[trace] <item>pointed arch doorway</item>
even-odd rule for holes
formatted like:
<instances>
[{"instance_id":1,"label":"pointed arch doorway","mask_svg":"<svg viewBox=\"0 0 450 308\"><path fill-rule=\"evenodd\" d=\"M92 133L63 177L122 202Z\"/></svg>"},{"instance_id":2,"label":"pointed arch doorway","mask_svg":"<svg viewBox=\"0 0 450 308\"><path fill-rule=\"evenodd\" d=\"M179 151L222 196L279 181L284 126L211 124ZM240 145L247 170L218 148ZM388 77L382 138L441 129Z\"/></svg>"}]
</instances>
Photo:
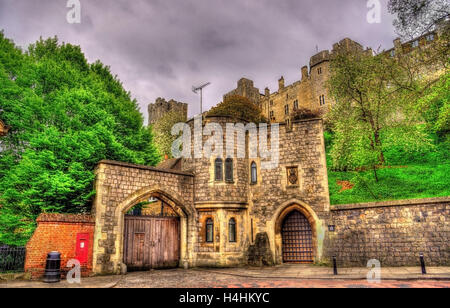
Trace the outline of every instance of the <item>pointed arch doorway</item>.
<instances>
[{"instance_id":1,"label":"pointed arch doorway","mask_svg":"<svg viewBox=\"0 0 450 308\"><path fill-rule=\"evenodd\" d=\"M129 271L168 268L173 268L179 266L180 254L180 218L170 205L167 204L162 200L152 197L149 202L141 202L128 211L124 218L124 255L123 261Z\"/></svg>"}]
</instances>

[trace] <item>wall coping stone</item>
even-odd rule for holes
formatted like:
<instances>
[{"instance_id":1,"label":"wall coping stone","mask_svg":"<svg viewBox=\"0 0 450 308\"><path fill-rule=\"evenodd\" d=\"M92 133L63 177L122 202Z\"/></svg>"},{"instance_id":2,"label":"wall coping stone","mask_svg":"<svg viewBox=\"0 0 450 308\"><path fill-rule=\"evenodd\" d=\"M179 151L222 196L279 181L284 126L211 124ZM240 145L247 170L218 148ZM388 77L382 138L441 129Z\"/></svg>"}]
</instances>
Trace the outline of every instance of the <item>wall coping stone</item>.
<instances>
[{"instance_id":1,"label":"wall coping stone","mask_svg":"<svg viewBox=\"0 0 450 308\"><path fill-rule=\"evenodd\" d=\"M121 162L109 160L101 160L98 164L98 165L103 164L117 166L136 169L147 170L158 172L185 176L194 177L194 174L192 173L180 171L164 169L148 166Z\"/></svg>"},{"instance_id":2,"label":"wall coping stone","mask_svg":"<svg viewBox=\"0 0 450 308\"><path fill-rule=\"evenodd\" d=\"M82 223L95 224L95 219L92 215L88 215L66 214L44 213L43 213L38 216L38 217L36 221L39 223L53 222L68 223Z\"/></svg>"},{"instance_id":3,"label":"wall coping stone","mask_svg":"<svg viewBox=\"0 0 450 308\"><path fill-rule=\"evenodd\" d=\"M407 206L416 205L420 205L442 203L450 203L450 196L448 197L427 198L423 199L414 199L398 200L378 202L365 203L355 204L333 205L331 207L331 211L340 211L358 209L376 208L383 207Z\"/></svg>"}]
</instances>

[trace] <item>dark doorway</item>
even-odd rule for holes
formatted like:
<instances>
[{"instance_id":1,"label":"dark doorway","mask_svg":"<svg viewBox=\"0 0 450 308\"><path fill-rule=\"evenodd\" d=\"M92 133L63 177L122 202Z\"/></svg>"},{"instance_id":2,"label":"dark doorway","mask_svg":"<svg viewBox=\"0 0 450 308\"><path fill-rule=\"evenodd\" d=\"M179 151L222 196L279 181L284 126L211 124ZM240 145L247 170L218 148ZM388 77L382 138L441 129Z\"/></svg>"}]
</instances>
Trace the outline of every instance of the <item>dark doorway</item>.
<instances>
[{"instance_id":1,"label":"dark doorway","mask_svg":"<svg viewBox=\"0 0 450 308\"><path fill-rule=\"evenodd\" d=\"M288 263L302 263L306 264L314 262L313 243L313 236L310 223L304 215L298 211L294 210L289 214L285 218L282 225L282 246L283 262Z\"/></svg>"}]
</instances>

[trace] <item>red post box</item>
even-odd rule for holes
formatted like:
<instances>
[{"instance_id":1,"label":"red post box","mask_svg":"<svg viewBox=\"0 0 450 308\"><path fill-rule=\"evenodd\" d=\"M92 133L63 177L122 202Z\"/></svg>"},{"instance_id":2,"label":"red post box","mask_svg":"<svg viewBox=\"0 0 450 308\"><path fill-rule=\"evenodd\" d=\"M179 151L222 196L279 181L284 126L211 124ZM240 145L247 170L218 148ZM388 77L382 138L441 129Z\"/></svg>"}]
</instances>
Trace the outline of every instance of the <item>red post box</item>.
<instances>
[{"instance_id":1,"label":"red post box","mask_svg":"<svg viewBox=\"0 0 450 308\"><path fill-rule=\"evenodd\" d=\"M86 265L88 261L89 243L89 234L87 233L81 233L77 234L76 258L81 264L82 265Z\"/></svg>"}]
</instances>

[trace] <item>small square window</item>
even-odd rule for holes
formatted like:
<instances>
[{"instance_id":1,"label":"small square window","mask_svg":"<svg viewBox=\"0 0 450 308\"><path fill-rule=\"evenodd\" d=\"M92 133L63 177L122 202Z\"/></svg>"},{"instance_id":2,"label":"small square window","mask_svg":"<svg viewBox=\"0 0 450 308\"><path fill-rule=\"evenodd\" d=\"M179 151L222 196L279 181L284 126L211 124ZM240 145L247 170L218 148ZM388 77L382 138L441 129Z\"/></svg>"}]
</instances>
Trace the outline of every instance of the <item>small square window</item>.
<instances>
[{"instance_id":1,"label":"small square window","mask_svg":"<svg viewBox=\"0 0 450 308\"><path fill-rule=\"evenodd\" d=\"M428 40L426 41L433 41L434 39L434 34L431 34L427 35L426 39Z\"/></svg>"},{"instance_id":2,"label":"small square window","mask_svg":"<svg viewBox=\"0 0 450 308\"><path fill-rule=\"evenodd\" d=\"M416 40L411 43L411 44L413 48L415 48L419 46L419 42L420 41Z\"/></svg>"}]
</instances>

